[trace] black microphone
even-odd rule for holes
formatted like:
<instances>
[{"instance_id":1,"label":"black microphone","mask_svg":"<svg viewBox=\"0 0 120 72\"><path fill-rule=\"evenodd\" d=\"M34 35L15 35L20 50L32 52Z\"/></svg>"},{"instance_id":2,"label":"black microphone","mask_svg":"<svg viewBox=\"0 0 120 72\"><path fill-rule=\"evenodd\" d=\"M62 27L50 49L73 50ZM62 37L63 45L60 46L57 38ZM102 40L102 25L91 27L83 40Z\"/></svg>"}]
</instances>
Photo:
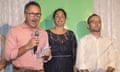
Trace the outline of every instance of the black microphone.
<instances>
[{"instance_id":1,"label":"black microphone","mask_svg":"<svg viewBox=\"0 0 120 72\"><path fill-rule=\"evenodd\" d=\"M34 54L35 54L37 50L37 46L38 45L34 46L34 49L33 47ZM35 36L39 36L39 31L35 31L34 37Z\"/></svg>"}]
</instances>

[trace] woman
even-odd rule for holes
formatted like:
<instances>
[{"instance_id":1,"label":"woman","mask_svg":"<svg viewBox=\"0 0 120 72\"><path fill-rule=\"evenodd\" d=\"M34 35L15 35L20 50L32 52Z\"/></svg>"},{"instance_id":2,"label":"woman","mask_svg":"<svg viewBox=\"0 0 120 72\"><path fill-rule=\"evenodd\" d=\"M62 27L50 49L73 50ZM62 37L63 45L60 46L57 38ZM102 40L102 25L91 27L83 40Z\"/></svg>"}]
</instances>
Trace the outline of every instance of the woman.
<instances>
[{"instance_id":1,"label":"woman","mask_svg":"<svg viewBox=\"0 0 120 72\"><path fill-rule=\"evenodd\" d=\"M6 64L5 57L4 59L4 54L3 51L4 53L3 49L4 51L5 38L1 33L0 35L0 72L4 72L4 68Z\"/></svg>"},{"instance_id":2,"label":"woman","mask_svg":"<svg viewBox=\"0 0 120 72\"><path fill-rule=\"evenodd\" d=\"M49 38L49 43L51 47L52 55L52 60L51 60L45 64L45 72L74 72L74 68L76 55L76 49L77 43L76 45L76 40L75 36L73 32L64 28L67 16L66 12L62 9L59 9L55 10L53 14L53 18L55 25L55 27L54 27L49 30L47 30Z\"/></svg>"}]
</instances>

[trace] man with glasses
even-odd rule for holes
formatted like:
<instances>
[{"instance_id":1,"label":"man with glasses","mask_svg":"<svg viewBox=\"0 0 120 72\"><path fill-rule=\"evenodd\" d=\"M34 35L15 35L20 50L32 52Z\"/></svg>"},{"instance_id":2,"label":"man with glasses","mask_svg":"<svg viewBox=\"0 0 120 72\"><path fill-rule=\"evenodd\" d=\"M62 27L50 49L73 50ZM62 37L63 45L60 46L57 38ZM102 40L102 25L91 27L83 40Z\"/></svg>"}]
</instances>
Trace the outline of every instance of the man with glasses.
<instances>
[{"instance_id":1,"label":"man with glasses","mask_svg":"<svg viewBox=\"0 0 120 72\"><path fill-rule=\"evenodd\" d=\"M80 71L81 72L113 72L115 68L115 49L114 49L112 44L111 41L107 38L101 35L101 20L100 16L99 16L96 14L91 14L93 15L89 16L88 21L88 29L90 30L90 34L87 35L80 39L80 40L77 50L78 48L77 53L76 65Z\"/></svg>"},{"instance_id":2,"label":"man with glasses","mask_svg":"<svg viewBox=\"0 0 120 72\"><path fill-rule=\"evenodd\" d=\"M5 57L7 61L11 60L13 64L13 66L14 72L43 72L43 62L46 62L51 59L51 51L49 47L48 40L48 36L46 31L39 27L38 28L39 21L41 17L41 9L39 4L33 1L31 2L30 2L25 5L24 12L25 19L24 23L14 27L10 29L7 35L5 47ZM45 60L40 56L43 55L44 55L48 57L48 58L49 59ZM43 51L45 52L42 52Z\"/></svg>"}]
</instances>

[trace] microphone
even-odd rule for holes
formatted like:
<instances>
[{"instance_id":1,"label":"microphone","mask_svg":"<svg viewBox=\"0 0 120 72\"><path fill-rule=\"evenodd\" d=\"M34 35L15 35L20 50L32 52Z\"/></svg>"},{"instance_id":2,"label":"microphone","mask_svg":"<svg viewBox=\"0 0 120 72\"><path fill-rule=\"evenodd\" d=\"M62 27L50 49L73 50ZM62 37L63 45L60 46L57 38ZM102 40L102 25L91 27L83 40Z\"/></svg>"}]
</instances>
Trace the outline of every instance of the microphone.
<instances>
[{"instance_id":1,"label":"microphone","mask_svg":"<svg viewBox=\"0 0 120 72\"><path fill-rule=\"evenodd\" d=\"M34 49L33 47L34 54L35 54L37 50L37 46L38 45L34 46ZM35 31L34 37L35 36L39 36L39 31Z\"/></svg>"}]
</instances>

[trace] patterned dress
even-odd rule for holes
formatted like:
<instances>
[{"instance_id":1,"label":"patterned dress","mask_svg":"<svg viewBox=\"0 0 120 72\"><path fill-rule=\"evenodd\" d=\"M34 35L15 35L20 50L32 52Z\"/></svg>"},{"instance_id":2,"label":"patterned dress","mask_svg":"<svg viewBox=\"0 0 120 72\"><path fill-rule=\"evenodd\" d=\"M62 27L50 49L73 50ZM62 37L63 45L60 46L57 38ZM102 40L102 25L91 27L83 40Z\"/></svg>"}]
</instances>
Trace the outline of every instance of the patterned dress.
<instances>
[{"instance_id":1,"label":"patterned dress","mask_svg":"<svg viewBox=\"0 0 120 72\"><path fill-rule=\"evenodd\" d=\"M49 30L47 30L49 38L49 43L51 47L52 53L52 60L51 60L45 64L45 72L73 72L73 67L75 63L76 53L76 47L77 45L75 36L73 32L69 30L65 33L63 34L56 34L52 32Z\"/></svg>"}]
</instances>

